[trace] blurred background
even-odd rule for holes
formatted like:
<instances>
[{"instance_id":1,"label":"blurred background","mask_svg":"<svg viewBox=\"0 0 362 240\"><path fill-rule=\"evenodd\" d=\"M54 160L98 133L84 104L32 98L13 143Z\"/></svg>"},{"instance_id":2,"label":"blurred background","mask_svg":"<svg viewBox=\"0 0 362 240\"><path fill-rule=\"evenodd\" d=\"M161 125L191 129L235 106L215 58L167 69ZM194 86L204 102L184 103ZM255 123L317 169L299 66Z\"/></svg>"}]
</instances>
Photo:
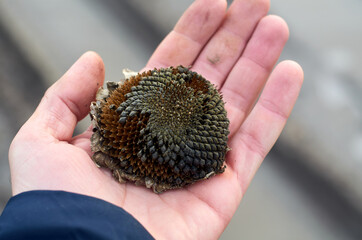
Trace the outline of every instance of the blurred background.
<instances>
[{"instance_id":1,"label":"blurred background","mask_svg":"<svg viewBox=\"0 0 362 240\"><path fill-rule=\"evenodd\" d=\"M290 59L298 61L305 70L305 82L296 106L288 123L279 140L266 159L257 174L232 221L221 237L226 239L362 239L362 48L362 0L319 0L289 1L271 0L271 14L281 15L288 23L291 37L280 59ZM122 78L122 68L141 69L164 36L169 32L186 8L191 4L191 0L178 1L106 0L55 0L51 1L33 0L0 0L0 213L11 195L8 159L8 148L12 139L21 126L35 109L45 90L63 74L81 54L88 50L94 50L100 54L106 65L106 80L115 81ZM79 124L77 131L82 132L90 122L88 118Z\"/></svg>"}]
</instances>

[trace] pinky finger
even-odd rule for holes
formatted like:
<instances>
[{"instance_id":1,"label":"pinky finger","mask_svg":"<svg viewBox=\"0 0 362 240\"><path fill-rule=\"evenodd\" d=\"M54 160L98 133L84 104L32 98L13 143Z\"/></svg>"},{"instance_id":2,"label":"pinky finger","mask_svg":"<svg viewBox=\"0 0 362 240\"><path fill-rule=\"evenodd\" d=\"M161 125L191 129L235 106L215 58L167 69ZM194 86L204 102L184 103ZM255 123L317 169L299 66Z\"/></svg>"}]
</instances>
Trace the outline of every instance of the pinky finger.
<instances>
[{"instance_id":1,"label":"pinky finger","mask_svg":"<svg viewBox=\"0 0 362 240\"><path fill-rule=\"evenodd\" d=\"M278 65L272 73L257 103L234 137L231 139L230 146L233 150L228 158L235 161L228 161L231 166L238 174L241 186L244 192L265 156L270 150L281 133L296 101L303 81L303 70L298 64L292 61L284 61Z\"/></svg>"}]
</instances>

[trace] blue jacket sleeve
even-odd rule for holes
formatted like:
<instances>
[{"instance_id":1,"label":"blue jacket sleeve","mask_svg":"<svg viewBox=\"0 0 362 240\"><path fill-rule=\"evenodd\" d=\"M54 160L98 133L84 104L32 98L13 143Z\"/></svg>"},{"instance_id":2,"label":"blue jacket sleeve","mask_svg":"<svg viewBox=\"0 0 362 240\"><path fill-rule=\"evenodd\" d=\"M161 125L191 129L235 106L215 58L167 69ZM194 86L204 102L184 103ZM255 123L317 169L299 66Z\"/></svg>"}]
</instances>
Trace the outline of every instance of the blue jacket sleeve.
<instances>
[{"instance_id":1,"label":"blue jacket sleeve","mask_svg":"<svg viewBox=\"0 0 362 240\"><path fill-rule=\"evenodd\" d=\"M60 191L32 191L22 193L11 198L7 204L0 218L0 240L25 239L60 239L64 240L71 239L97 239L101 240L126 239L154 239L137 220L121 208L102 200L78 194Z\"/></svg>"}]
</instances>

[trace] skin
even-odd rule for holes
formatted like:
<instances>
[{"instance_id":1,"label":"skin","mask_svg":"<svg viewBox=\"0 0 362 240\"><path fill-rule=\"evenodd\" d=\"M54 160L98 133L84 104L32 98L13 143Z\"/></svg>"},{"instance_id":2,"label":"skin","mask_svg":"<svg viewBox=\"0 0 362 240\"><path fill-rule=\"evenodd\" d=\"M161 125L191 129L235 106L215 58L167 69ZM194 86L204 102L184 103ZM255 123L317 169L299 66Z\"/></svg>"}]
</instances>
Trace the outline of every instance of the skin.
<instances>
[{"instance_id":1,"label":"skin","mask_svg":"<svg viewBox=\"0 0 362 240\"><path fill-rule=\"evenodd\" d=\"M217 239L230 221L255 173L280 134L297 98L303 79L303 72L300 66L292 61L284 61L274 66L288 38L288 26L279 16L266 16L270 6L268 0L235 0L226 12L226 0L196 0L183 15L175 27L162 42L151 57L145 69L182 65L187 66L192 65L192 70L198 72L217 86L223 95L230 122L229 146L232 150L227 155L225 172L212 178L178 190L173 190L157 195L150 190L130 183L122 184L115 181L107 170L97 168L91 159L90 142L91 128L77 137L71 137L77 122L88 114L90 102L94 100L97 89L104 83L104 66L101 58L95 52L87 52L53 85L47 90L35 112L19 131L11 144L9 155L13 195L32 190L61 190L83 194L102 199L123 208L131 214L157 239Z\"/></svg>"}]
</instances>

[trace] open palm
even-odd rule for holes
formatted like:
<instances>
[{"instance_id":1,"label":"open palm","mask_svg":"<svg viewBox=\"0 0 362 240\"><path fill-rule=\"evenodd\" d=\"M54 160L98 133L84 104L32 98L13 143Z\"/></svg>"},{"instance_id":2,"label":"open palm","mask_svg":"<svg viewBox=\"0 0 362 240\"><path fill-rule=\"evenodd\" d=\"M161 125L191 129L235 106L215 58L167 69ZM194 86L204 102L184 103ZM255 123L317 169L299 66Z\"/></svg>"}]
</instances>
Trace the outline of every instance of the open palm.
<instances>
[{"instance_id":1,"label":"open palm","mask_svg":"<svg viewBox=\"0 0 362 240\"><path fill-rule=\"evenodd\" d=\"M97 89L103 84L104 68L101 58L93 52L85 53L61 79L48 89L34 114L23 126L12 143L9 154L14 195L25 191L42 189L70 191L103 199L123 208L141 222L152 235L158 239L214 239L219 237L231 219L257 169L280 134L295 102L303 80L303 73L299 65L291 61L281 62L272 70L288 37L288 28L284 21L276 16L266 16L270 4L265 0L254 1L236 0L226 12L226 1L199 0L194 2L181 18L171 33L164 39L147 64L146 69L181 65L192 66L192 70L198 72L217 86L223 95L230 122L229 146L232 150L227 155L225 172L212 178L181 189L168 191L158 195L151 190L131 183L121 184L115 181L107 170L97 168L91 159L90 142L91 128L79 136L71 137L77 122L88 114L90 102L94 99Z\"/></svg>"}]
</instances>

